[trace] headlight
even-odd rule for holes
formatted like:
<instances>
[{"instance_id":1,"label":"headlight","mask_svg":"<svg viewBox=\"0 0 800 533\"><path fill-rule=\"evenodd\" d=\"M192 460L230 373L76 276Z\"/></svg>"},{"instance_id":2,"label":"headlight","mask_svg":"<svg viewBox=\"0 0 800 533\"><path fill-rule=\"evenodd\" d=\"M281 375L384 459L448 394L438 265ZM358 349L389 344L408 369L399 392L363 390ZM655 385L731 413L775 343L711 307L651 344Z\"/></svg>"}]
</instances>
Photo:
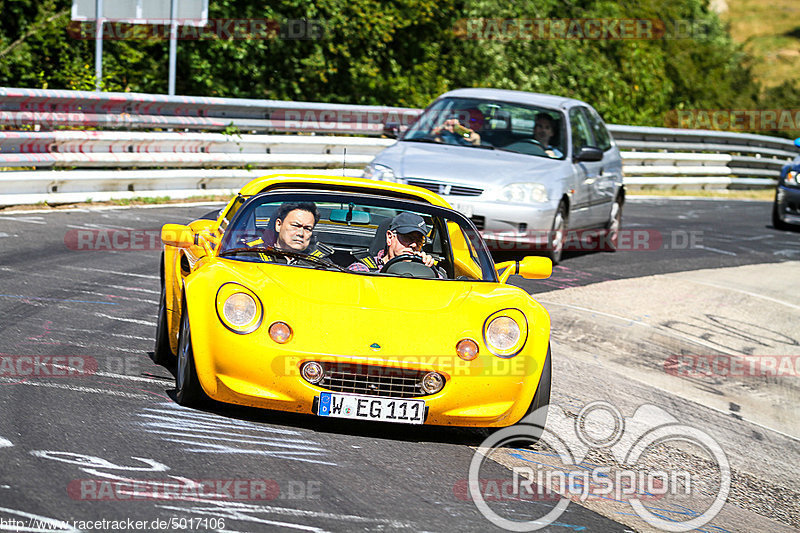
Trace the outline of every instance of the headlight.
<instances>
[{"instance_id":1,"label":"headlight","mask_svg":"<svg viewBox=\"0 0 800 533\"><path fill-rule=\"evenodd\" d=\"M240 334L246 334L256 330L260 326L263 315L263 308L260 301L255 294L244 286L234 283L226 283L218 290L216 301L217 314L223 324L230 330Z\"/></svg>"},{"instance_id":2,"label":"headlight","mask_svg":"<svg viewBox=\"0 0 800 533\"><path fill-rule=\"evenodd\" d=\"M785 178L785 184L793 186L797 186L800 185L800 181L798 179L800 172L796 171L789 171Z\"/></svg>"},{"instance_id":3,"label":"headlight","mask_svg":"<svg viewBox=\"0 0 800 533\"><path fill-rule=\"evenodd\" d=\"M548 201L548 197L546 188L543 184L537 183L513 183L503 187L499 193L497 199L501 201L517 203L543 203Z\"/></svg>"},{"instance_id":4,"label":"headlight","mask_svg":"<svg viewBox=\"0 0 800 533\"><path fill-rule=\"evenodd\" d=\"M392 169L387 166L379 164L370 164L365 167L362 177L375 180L395 182L396 178Z\"/></svg>"},{"instance_id":5,"label":"headlight","mask_svg":"<svg viewBox=\"0 0 800 533\"><path fill-rule=\"evenodd\" d=\"M485 323L484 338L487 347L495 356L506 358L515 356L523 347L527 339L527 322L523 313L516 309L506 309L495 313L488 318Z\"/></svg>"}]
</instances>

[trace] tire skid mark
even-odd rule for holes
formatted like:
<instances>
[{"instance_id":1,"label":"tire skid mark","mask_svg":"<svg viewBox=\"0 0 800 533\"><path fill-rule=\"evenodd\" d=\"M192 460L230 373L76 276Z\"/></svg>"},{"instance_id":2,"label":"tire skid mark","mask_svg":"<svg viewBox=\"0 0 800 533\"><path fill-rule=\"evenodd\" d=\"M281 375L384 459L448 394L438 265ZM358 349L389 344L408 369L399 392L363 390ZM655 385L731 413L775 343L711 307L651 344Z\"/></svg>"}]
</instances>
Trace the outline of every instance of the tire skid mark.
<instances>
[{"instance_id":1,"label":"tire skid mark","mask_svg":"<svg viewBox=\"0 0 800 533\"><path fill-rule=\"evenodd\" d=\"M204 413L199 416L192 412L177 409L165 402L159 409L148 408L136 415L142 420L138 423L145 431L154 435L167 442L184 445L184 452L239 455L258 455L303 462L310 462L323 465L336 466L336 463L323 460L328 453L327 449L314 441L302 438L301 432L259 425L251 422L238 420L234 421L223 417ZM270 433L268 437L263 433Z\"/></svg>"}]
</instances>

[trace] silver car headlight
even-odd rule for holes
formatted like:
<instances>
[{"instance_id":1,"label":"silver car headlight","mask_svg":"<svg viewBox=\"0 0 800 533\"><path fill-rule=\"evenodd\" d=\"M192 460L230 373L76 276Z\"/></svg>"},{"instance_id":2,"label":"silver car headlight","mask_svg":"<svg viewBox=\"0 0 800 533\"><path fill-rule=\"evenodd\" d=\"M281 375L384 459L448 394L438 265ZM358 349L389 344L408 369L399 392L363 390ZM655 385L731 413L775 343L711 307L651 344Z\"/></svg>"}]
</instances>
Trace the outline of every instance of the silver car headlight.
<instances>
[{"instance_id":1,"label":"silver car headlight","mask_svg":"<svg viewBox=\"0 0 800 533\"><path fill-rule=\"evenodd\" d=\"M542 184L538 183L513 183L507 185L500 190L497 199L500 201L516 203L544 203L548 201L548 196L546 187Z\"/></svg>"},{"instance_id":2,"label":"silver car headlight","mask_svg":"<svg viewBox=\"0 0 800 533\"><path fill-rule=\"evenodd\" d=\"M371 163L366 166L363 172L362 177L373 180L394 182L397 181L394 172L390 167L384 165Z\"/></svg>"}]
</instances>

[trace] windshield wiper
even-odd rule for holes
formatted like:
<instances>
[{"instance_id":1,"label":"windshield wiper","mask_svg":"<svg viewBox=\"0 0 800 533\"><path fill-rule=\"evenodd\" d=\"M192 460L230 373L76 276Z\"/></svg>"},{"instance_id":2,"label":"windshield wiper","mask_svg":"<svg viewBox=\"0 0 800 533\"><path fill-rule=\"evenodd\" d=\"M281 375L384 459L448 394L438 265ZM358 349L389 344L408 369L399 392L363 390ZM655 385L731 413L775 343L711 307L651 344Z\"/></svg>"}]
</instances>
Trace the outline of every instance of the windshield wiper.
<instances>
[{"instance_id":1,"label":"windshield wiper","mask_svg":"<svg viewBox=\"0 0 800 533\"><path fill-rule=\"evenodd\" d=\"M273 247L241 247L223 251L218 255L220 257L242 253L254 252L293 258L300 261L305 261L327 267L332 267L340 271L345 272L349 271L342 267L328 260L318 257L298 252L290 251Z\"/></svg>"},{"instance_id":2,"label":"windshield wiper","mask_svg":"<svg viewBox=\"0 0 800 533\"><path fill-rule=\"evenodd\" d=\"M406 142L434 143L432 144L446 144L427 137L419 137L417 138L407 138L401 139L402 141Z\"/></svg>"}]
</instances>

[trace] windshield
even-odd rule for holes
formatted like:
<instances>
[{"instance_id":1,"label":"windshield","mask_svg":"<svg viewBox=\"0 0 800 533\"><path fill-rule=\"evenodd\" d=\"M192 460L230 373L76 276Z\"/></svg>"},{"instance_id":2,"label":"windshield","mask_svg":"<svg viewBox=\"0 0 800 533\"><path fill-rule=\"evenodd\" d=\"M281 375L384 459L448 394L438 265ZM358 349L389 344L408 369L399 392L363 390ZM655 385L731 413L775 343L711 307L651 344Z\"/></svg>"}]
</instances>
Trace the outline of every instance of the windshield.
<instances>
[{"instance_id":1,"label":"windshield","mask_svg":"<svg viewBox=\"0 0 800 533\"><path fill-rule=\"evenodd\" d=\"M498 149L535 156L563 159L566 151L564 119L560 112L538 107L490 100L458 98L445 98L437 101L425 111L403 136L402 141L439 143L484 149Z\"/></svg>"},{"instance_id":2,"label":"windshield","mask_svg":"<svg viewBox=\"0 0 800 533\"><path fill-rule=\"evenodd\" d=\"M494 265L482 239L469 220L453 210L416 202L361 194L305 191L301 192L278 192L256 195L240 207L226 229L220 245L219 256L237 261L274 263L294 267L340 271L355 275L400 276L459 281L497 281ZM421 229L407 232L410 222ZM406 257L390 264L390 260L400 256ZM392 230L399 220L404 225Z\"/></svg>"}]
</instances>

